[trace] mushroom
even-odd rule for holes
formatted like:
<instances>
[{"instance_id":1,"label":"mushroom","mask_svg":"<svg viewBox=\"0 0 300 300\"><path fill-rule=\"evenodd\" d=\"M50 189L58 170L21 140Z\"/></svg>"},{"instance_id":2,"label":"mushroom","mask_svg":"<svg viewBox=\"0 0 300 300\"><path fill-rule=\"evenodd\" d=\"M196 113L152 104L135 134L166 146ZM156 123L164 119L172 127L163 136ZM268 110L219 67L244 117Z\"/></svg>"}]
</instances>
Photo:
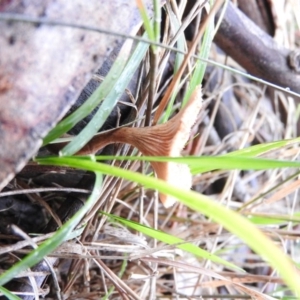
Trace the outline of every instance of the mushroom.
<instances>
[{"instance_id":1,"label":"mushroom","mask_svg":"<svg viewBox=\"0 0 300 300\"><path fill-rule=\"evenodd\" d=\"M202 104L202 97L201 86L198 86L193 92L189 101L183 109L175 116L165 123L149 127L136 128L134 127L122 127L109 131L103 133L96 136L76 154L94 154L106 145L114 143L124 143L129 144L137 148L144 156L164 156L177 157L181 156L181 151L184 147L189 137L191 129L195 122ZM179 164L175 162L150 162L151 165L155 172L157 177L171 184L181 188L190 189L192 184L192 176L189 167L184 164ZM160 194L160 199L165 207L170 207L176 202L176 198L164 194Z\"/></svg>"}]
</instances>

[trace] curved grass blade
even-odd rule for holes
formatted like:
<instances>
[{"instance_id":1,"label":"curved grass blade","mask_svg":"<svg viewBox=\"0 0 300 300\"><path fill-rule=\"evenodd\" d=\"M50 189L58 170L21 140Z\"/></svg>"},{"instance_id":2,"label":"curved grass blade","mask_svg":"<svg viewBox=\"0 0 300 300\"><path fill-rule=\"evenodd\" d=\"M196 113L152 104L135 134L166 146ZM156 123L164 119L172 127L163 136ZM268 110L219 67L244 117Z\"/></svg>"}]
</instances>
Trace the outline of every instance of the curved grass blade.
<instances>
[{"instance_id":1,"label":"curved grass blade","mask_svg":"<svg viewBox=\"0 0 300 300\"><path fill-rule=\"evenodd\" d=\"M269 159L266 159L254 157L240 156L242 157L234 156L225 156L209 157L201 157L193 163L189 163L191 170L192 174L197 174L218 169L231 170L262 170L291 167L296 168L300 168L300 162Z\"/></svg>"},{"instance_id":2,"label":"curved grass blade","mask_svg":"<svg viewBox=\"0 0 300 300\"><path fill-rule=\"evenodd\" d=\"M288 168L286 167L299 168L300 166L300 162L296 161L289 161L269 159L260 158L254 157L240 156L231 156L224 155L220 156L205 156L197 157L193 156L181 157L175 157L145 156L141 157L135 156L95 156L96 161L109 160L148 161L149 162L153 161L160 162L172 162L181 163L189 165L191 170L192 174L196 174L214 170L218 169L221 170L263 170L279 168ZM77 156L83 159L89 160L91 156Z\"/></svg>"},{"instance_id":3,"label":"curved grass blade","mask_svg":"<svg viewBox=\"0 0 300 300\"><path fill-rule=\"evenodd\" d=\"M143 25L145 29L150 40L154 42L156 41L156 33L154 30L154 24L152 24L152 23L145 7L143 0L136 0L136 3L140 13L141 17L143 21ZM156 48L156 45L151 45L151 46L154 52Z\"/></svg>"}]
</instances>

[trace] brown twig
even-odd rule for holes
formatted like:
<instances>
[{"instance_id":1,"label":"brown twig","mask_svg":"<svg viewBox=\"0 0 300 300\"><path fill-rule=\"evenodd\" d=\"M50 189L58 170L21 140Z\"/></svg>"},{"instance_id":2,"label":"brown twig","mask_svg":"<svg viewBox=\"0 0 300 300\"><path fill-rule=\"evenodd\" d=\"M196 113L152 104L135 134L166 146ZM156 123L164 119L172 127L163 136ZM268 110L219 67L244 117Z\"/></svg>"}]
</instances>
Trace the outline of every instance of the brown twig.
<instances>
[{"instance_id":1,"label":"brown twig","mask_svg":"<svg viewBox=\"0 0 300 300\"><path fill-rule=\"evenodd\" d=\"M295 71L288 63L291 51L278 45L271 37L263 31L229 1L228 6L221 24L214 40L219 47L236 61L250 73L258 77L283 87L286 87L295 92L300 93L300 73ZM217 13L216 17L217 19L221 16ZM299 102L299 98L296 100Z\"/></svg>"}]
</instances>

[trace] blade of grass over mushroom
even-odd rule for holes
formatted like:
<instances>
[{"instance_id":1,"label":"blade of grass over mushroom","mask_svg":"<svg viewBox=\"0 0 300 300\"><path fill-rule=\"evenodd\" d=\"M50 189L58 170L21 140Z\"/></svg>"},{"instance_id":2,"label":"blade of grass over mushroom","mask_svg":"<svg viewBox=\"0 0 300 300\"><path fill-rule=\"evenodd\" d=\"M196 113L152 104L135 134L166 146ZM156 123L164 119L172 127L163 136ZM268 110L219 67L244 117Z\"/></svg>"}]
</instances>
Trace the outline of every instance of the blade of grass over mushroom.
<instances>
[{"instance_id":1,"label":"blade of grass over mushroom","mask_svg":"<svg viewBox=\"0 0 300 300\"><path fill-rule=\"evenodd\" d=\"M97 171L106 174L123 178L143 185L148 188L156 189L162 193L170 194L188 207L209 217L214 221L218 223L244 241L251 248L265 260L274 268L278 271L286 283L296 294L300 295L300 276L295 269L291 261L285 253L280 249L265 235L248 220L237 213L205 196L192 191L188 191L169 184L161 180L123 169L77 157L54 157L50 158L39 158L35 160L40 164L55 165L62 165L92 171Z\"/></svg>"},{"instance_id":2,"label":"blade of grass over mushroom","mask_svg":"<svg viewBox=\"0 0 300 300\"><path fill-rule=\"evenodd\" d=\"M173 162L178 163L185 164L189 165L192 173L196 174L218 169L221 170L264 170L271 169L292 167L293 168L300 168L300 162L296 161L288 161L269 159L260 158L252 157L239 156L233 157L224 155L222 156L207 156L195 157L196 156L177 157L146 156L139 157L141 156L95 156L96 161L111 160L148 161L149 162ZM91 156L78 156L84 159L89 160Z\"/></svg>"},{"instance_id":3,"label":"blade of grass over mushroom","mask_svg":"<svg viewBox=\"0 0 300 300\"><path fill-rule=\"evenodd\" d=\"M207 64L204 60L197 60L194 71L192 75L190 83L188 87L188 89L184 97L182 104L184 106L188 100L195 89L197 85L201 84L204 76L205 71ZM214 17L211 17L208 22L206 29L203 35L203 39L200 47L198 56L202 59L208 59L212 42L214 35ZM212 1L210 1L210 2L212 6Z\"/></svg>"},{"instance_id":4,"label":"blade of grass over mushroom","mask_svg":"<svg viewBox=\"0 0 300 300\"><path fill-rule=\"evenodd\" d=\"M102 173L96 172L96 177L94 187L91 195L88 199L83 207L69 220L60 228L57 231L54 235L44 242L36 249L30 252L27 256L17 263L12 267L0 275L0 287L6 283L12 279L21 272L32 266L36 264L48 255L66 240L68 239L70 234L72 235L73 231L87 212L92 208L95 203L99 198L102 185Z\"/></svg>"},{"instance_id":5,"label":"blade of grass over mushroom","mask_svg":"<svg viewBox=\"0 0 300 300\"><path fill-rule=\"evenodd\" d=\"M68 131L95 109L103 100L109 93L114 86L122 71L128 59L132 43L127 40L122 47L118 56L115 61L110 70L100 85L84 103L79 108L64 119L52 129L44 139L43 144L45 145L56 139Z\"/></svg>"},{"instance_id":6,"label":"blade of grass over mushroom","mask_svg":"<svg viewBox=\"0 0 300 300\"><path fill-rule=\"evenodd\" d=\"M186 251L200 257L223 265L231 269L245 272L243 269L215 255L209 252L204 250L197 246L193 244L159 230L156 230L152 228L145 226L133 221L127 220L123 218L102 212L101 213L107 216L111 219L118 222L123 224L130 228L142 233L153 238L168 244L176 246L178 248Z\"/></svg>"},{"instance_id":7,"label":"blade of grass over mushroom","mask_svg":"<svg viewBox=\"0 0 300 300\"><path fill-rule=\"evenodd\" d=\"M75 153L79 150L95 135L104 123L107 118L117 103L120 97L124 91L141 61L144 57L148 49L148 45L143 43L139 43L130 58L118 79L114 86L105 99L102 103L97 112L92 119L88 124L80 133L80 134L60 151L60 155L64 156L71 155Z\"/></svg>"}]
</instances>

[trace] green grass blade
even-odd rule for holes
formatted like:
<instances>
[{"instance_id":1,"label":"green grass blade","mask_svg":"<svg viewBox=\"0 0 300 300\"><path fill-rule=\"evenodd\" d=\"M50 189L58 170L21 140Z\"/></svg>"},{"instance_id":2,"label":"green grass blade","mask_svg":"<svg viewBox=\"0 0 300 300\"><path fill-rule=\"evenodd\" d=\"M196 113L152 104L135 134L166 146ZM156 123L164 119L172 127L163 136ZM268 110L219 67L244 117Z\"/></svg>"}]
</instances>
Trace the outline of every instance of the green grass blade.
<instances>
[{"instance_id":1,"label":"green grass blade","mask_svg":"<svg viewBox=\"0 0 300 300\"><path fill-rule=\"evenodd\" d=\"M282 225L289 222L298 223L300 223L300 219L294 216L273 216L271 215L267 216L251 215L251 213L248 217L248 221L249 220L253 223L259 225L277 225L282 224Z\"/></svg>"},{"instance_id":2,"label":"green grass blade","mask_svg":"<svg viewBox=\"0 0 300 300\"><path fill-rule=\"evenodd\" d=\"M66 146L60 151L60 155L64 156L71 155L75 153L83 147L98 131L102 126L107 118L110 114L120 98L132 77L146 53L148 49L148 45L143 43L139 43L130 58L114 86L109 93L101 105L97 112L87 126L81 131L79 135L75 138Z\"/></svg>"},{"instance_id":3,"label":"green grass blade","mask_svg":"<svg viewBox=\"0 0 300 300\"><path fill-rule=\"evenodd\" d=\"M185 41L185 37L184 33L181 33L178 37L178 38L176 42L176 48L181 52L177 52L176 54L174 66L174 74L178 71L184 59L184 55L182 53L186 52L185 51L185 46L186 42ZM177 18L171 9L168 9L169 6L167 4L168 13L170 20L171 26L175 27L174 28L174 32L177 32L179 29L180 31L180 24Z\"/></svg>"},{"instance_id":4,"label":"green grass blade","mask_svg":"<svg viewBox=\"0 0 300 300\"><path fill-rule=\"evenodd\" d=\"M52 129L44 139L43 144L45 145L49 143L63 134L69 131L73 127L80 121L92 112L109 93L115 84L121 73L127 61L127 55L124 55L121 50L122 55L119 55L112 66L110 70L100 85L84 103L79 108L64 119Z\"/></svg>"},{"instance_id":5,"label":"green grass blade","mask_svg":"<svg viewBox=\"0 0 300 300\"><path fill-rule=\"evenodd\" d=\"M248 220L237 213L223 206L203 195L190 191L183 190L169 184L161 180L140 174L108 165L76 157L72 158L44 158L36 159L40 164L57 165L64 165L85 170L102 172L102 173L123 178L143 185L146 187L156 189L161 192L171 195L179 199L179 201L186 205L190 208L203 214L209 217L214 221L222 225L229 231L241 239L251 248L277 270L288 286L298 295L300 295L300 277L290 259L265 235Z\"/></svg>"},{"instance_id":6,"label":"green grass blade","mask_svg":"<svg viewBox=\"0 0 300 300\"><path fill-rule=\"evenodd\" d=\"M143 0L136 0L137 6L139 10L143 23L143 25L148 36L150 41L156 42L156 32L154 31L154 27L149 17L146 9ZM155 51L157 46L152 44L151 46L153 50L154 51Z\"/></svg>"},{"instance_id":7,"label":"green grass blade","mask_svg":"<svg viewBox=\"0 0 300 300\"><path fill-rule=\"evenodd\" d=\"M202 60L198 60L195 65L195 69L192 76L188 89L184 97L183 102L183 106L187 103L196 87L197 86L201 84L204 76L205 71L207 64L206 62ZM214 34L214 18L211 18L209 23L208 24L204 33L202 43L199 52L199 57L202 59L208 59Z\"/></svg>"},{"instance_id":8,"label":"green grass blade","mask_svg":"<svg viewBox=\"0 0 300 300\"><path fill-rule=\"evenodd\" d=\"M93 191L91 195L88 199L83 207L68 221L50 238L44 242L36 249L29 253L26 257L6 271L0 275L0 286L5 284L12 279L21 272L32 266L36 264L53 251L66 240L68 239L68 237L79 223L86 213L92 208L95 203L99 198L102 185L102 176L100 172L96 172L96 178L94 187Z\"/></svg>"},{"instance_id":9,"label":"green grass blade","mask_svg":"<svg viewBox=\"0 0 300 300\"><path fill-rule=\"evenodd\" d=\"M300 166L300 162L296 161L289 161L269 159L260 158L243 156L239 157L238 156L234 157L225 155L221 156L204 156L198 157L194 156L180 157L157 157L153 156L149 157L145 156L141 157L133 156L96 156L95 159L99 161L104 160L114 160L145 161L152 162L150 161L163 162L170 162L183 163L189 165L193 174L196 174L217 169L222 170L265 170L279 168L288 168L286 167L299 168ZM81 156L82 159L90 160L90 156Z\"/></svg>"},{"instance_id":10,"label":"green grass blade","mask_svg":"<svg viewBox=\"0 0 300 300\"><path fill-rule=\"evenodd\" d=\"M136 230L146 235L170 245L174 245L178 248L184 250L197 256L223 265L231 269L240 271L244 272L244 270L237 266L209 252L204 250L197 246L181 239L168 234L162 231L158 230L145 226L133 221L129 220L103 212L100 213L107 215L111 219L123 224L126 226Z\"/></svg>"},{"instance_id":11,"label":"green grass blade","mask_svg":"<svg viewBox=\"0 0 300 300\"><path fill-rule=\"evenodd\" d=\"M128 262L127 258L124 258L124 259L121 266L120 271L119 271L117 276L121 279L125 272L128 264ZM111 299L110 297L113 293L115 289L115 285L111 286L109 290L108 290L106 295L99 300L107 300Z\"/></svg>"},{"instance_id":12,"label":"green grass blade","mask_svg":"<svg viewBox=\"0 0 300 300\"><path fill-rule=\"evenodd\" d=\"M224 156L242 156L253 157L265 154L273 150L275 150L291 145L293 145L300 142L300 137L292 139L284 140L283 140L267 143L255 145L250 147L235 151L229 153Z\"/></svg>"},{"instance_id":13,"label":"green grass blade","mask_svg":"<svg viewBox=\"0 0 300 300\"><path fill-rule=\"evenodd\" d=\"M161 27L161 1L159 0L153 0L153 8L154 12L153 23L153 27L154 41L158 43L160 41L161 33L160 31ZM153 51L155 49L154 47Z\"/></svg>"},{"instance_id":14,"label":"green grass blade","mask_svg":"<svg viewBox=\"0 0 300 300\"><path fill-rule=\"evenodd\" d=\"M1 286L0 287L0 291L3 295L7 297L7 299L12 300L20 300L22 299L17 296L13 294L8 290L5 288Z\"/></svg>"},{"instance_id":15,"label":"green grass blade","mask_svg":"<svg viewBox=\"0 0 300 300\"><path fill-rule=\"evenodd\" d=\"M202 157L194 163L189 163L191 170L192 174L197 174L209 171L218 169L229 170L263 170L281 168L285 168L289 167L298 168L300 167L300 162L292 161L288 161L267 159L252 157L231 157L223 155L225 156L211 157Z\"/></svg>"}]
</instances>

